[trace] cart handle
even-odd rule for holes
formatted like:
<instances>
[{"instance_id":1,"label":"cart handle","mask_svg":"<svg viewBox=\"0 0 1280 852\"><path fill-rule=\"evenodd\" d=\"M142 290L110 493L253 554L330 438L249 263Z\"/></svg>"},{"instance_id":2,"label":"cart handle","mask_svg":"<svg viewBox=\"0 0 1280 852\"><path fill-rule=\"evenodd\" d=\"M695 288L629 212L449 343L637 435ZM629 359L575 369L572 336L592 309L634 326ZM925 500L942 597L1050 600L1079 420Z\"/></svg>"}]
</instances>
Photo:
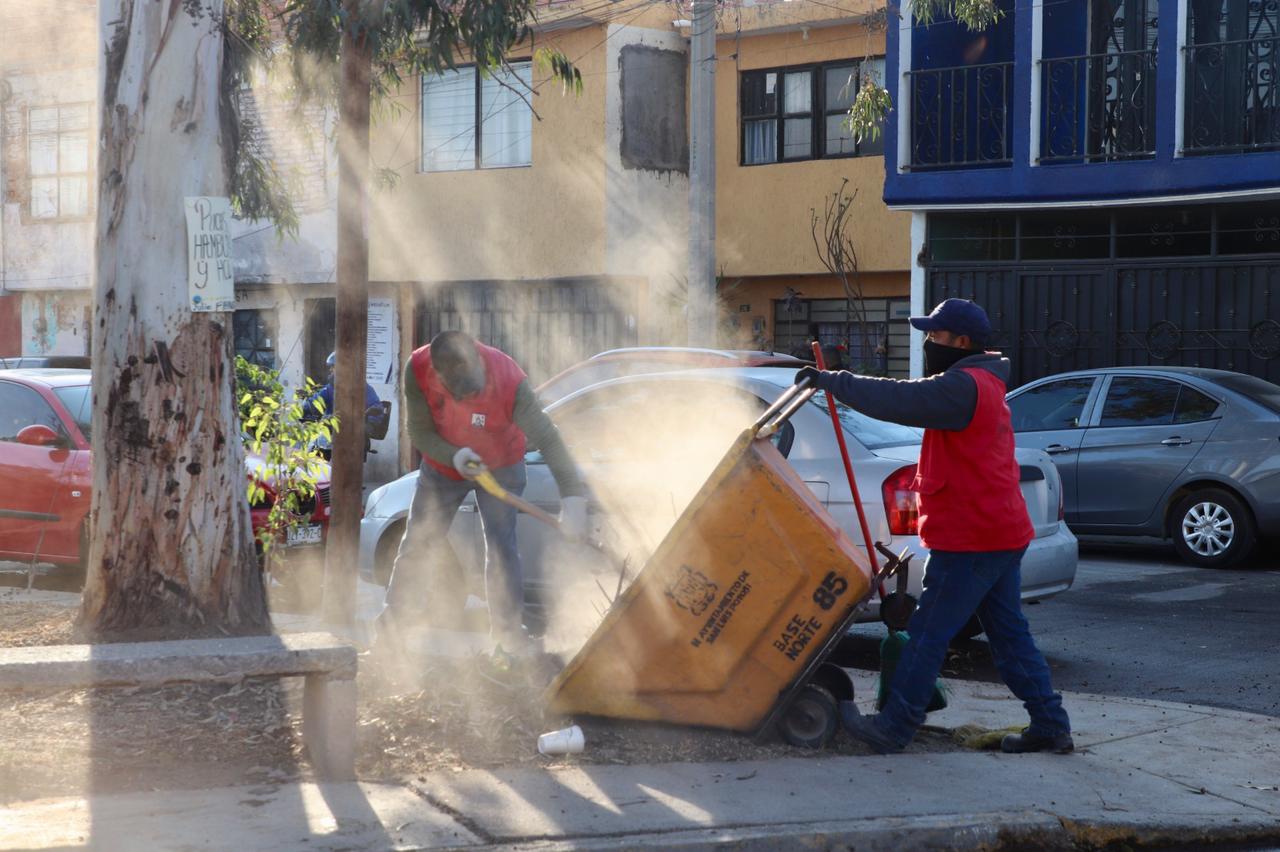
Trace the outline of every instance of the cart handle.
<instances>
[{"instance_id":1,"label":"cart handle","mask_svg":"<svg viewBox=\"0 0 1280 852\"><path fill-rule=\"evenodd\" d=\"M750 427L750 431L755 438L768 438L777 432L786 421L814 396L818 389L807 379L799 383L788 387L782 394Z\"/></svg>"},{"instance_id":2,"label":"cart handle","mask_svg":"<svg viewBox=\"0 0 1280 852\"><path fill-rule=\"evenodd\" d=\"M877 578L880 572L875 549L852 467L842 425L839 419L836 403L832 393L829 389L826 393L826 401L857 516L864 539L867 556L872 569L872 578ZM811 345L818 370L826 370L825 360L819 341L815 340ZM877 590L882 601L885 597L885 588L882 580L877 579Z\"/></svg>"}]
</instances>

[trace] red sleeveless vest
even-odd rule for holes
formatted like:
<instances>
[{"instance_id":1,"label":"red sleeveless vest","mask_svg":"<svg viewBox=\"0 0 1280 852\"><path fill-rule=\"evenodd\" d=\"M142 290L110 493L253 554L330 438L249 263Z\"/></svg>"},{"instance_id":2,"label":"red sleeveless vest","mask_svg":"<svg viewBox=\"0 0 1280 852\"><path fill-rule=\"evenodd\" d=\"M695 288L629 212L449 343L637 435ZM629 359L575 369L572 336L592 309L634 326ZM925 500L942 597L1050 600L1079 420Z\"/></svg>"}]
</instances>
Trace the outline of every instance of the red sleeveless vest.
<instances>
[{"instance_id":1,"label":"red sleeveless vest","mask_svg":"<svg viewBox=\"0 0 1280 852\"><path fill-rule=\"evenodd\" d=\"M962 368L977 384L977 400L973 417L965 430L925 430L917 476L911 488L919 493L919 537L928 549L969 552L1013 550L1026 546L1035 535L1019 485L1019 466L1014 455L1014 440L1010 412L1004 400L1006 388L1002 380L981 368Z\"/></svg>"},{"instance_id":2,"label":"red sleeveless vest","mask_svg":"<svg viewBox=\"0 0 1280 852\"><path fill-rule=\"evenodd\" d=\"M431 361L429 344L412 352L411 364L418 386L429 406L437 432L447 441L459 447L469 447L477 452L489 468L507 467L523 460L526 449L526 435L513 421L516 390L527 374L505 353L476 341L485 369L485 386L479 394L461 401L454 399L446 390ZM438 463L424 453L423 458L446 477L457 480L463 479L451 465Z\"/></svg>"}]
</instances>

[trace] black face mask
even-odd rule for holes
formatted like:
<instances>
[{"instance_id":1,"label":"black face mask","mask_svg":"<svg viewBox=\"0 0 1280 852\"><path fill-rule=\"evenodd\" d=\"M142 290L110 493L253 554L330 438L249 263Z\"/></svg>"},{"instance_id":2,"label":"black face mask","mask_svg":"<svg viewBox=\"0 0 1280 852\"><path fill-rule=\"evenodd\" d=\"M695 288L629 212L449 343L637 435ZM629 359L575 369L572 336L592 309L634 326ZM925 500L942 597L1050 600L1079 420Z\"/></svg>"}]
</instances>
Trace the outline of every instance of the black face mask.
<instances>
[{"instance_id":1,"label":"black face mask","mask_svg":"<svg viewBox=\"0 0 1280 852\"><path fill-rule=\"evenodd\" d=\"M924 361L924 372L926 376L932 376L942 373L959 361L971 355L976 354L974 350L958 348L937 343L926 338L923 345Z\"/></svg>"}]
</instances>

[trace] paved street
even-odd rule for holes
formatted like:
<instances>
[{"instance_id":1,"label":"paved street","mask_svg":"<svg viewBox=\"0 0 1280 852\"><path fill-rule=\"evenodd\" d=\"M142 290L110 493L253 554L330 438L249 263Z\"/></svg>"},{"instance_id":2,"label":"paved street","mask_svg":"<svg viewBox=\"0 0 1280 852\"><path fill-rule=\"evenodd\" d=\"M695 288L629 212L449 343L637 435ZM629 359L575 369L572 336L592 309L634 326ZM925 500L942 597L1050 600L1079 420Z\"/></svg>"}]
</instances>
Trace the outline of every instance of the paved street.
<instances>
[{"instance_id":1,"label":"paved street","mask_svg":"<svg viewBox=\"0 0 1280 852\"><path fill-rule=\"evenodd\" d=\"M1219 571L1194 568L1179 562L1170 548L1083 544L1076 582L1069 592L1026 609L1037 642L1050 660L1057 689L1134 698L1147 698L1192 703L1280 716L1280 681L1274 677L1275 630L1280 621L1280 555L1259 550L1246 570ZM977 639L949 661L947 676L983 680L998 680L983 638ZM873 666L882 627L866 625L857 630L869 640L859 654L861 664Z\"/></svg>"}]
</instances>

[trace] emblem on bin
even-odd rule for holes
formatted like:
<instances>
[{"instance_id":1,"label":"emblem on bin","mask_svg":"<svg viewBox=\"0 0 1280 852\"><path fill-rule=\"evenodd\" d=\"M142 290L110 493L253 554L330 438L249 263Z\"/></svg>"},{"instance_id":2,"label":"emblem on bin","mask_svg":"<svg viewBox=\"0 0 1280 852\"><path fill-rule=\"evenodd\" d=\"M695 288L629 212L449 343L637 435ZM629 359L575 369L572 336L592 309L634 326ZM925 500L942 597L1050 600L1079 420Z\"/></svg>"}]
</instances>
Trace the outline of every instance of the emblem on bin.
<instances>
[{"instance_id":1,"label":"emblem on bin","mask_svg":"<svg viewBox=\"0 0 1280 852\"><path fill-rule=\"evenodd\" d=\"M718 585L712 582L701 572L694 569L687 565L682 565L665 589L665 593L681 608L688 610L694 616L700 616L715 598L718 591Z\"/></svg>"}]
</instances>

